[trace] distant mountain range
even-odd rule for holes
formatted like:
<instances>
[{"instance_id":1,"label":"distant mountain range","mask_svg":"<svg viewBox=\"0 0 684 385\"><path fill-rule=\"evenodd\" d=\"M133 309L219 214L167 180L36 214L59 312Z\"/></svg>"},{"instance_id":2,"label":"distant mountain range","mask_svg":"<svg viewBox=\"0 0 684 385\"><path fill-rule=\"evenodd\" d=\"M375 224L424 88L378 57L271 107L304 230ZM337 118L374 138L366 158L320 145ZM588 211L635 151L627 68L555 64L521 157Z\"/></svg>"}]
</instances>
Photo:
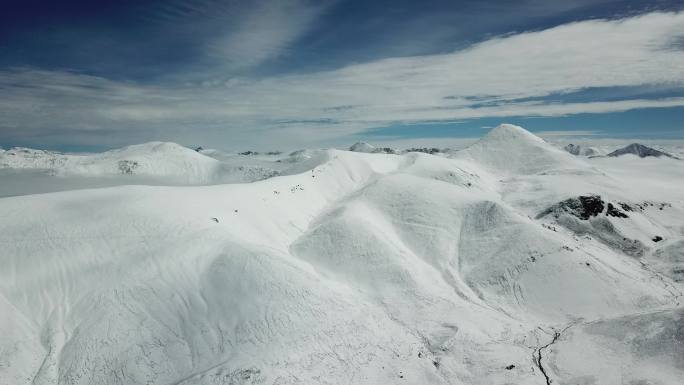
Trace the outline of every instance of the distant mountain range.
<instances>
[{"instance_id":1,"label":"distant mountain range","mask_svg":"<svg viewBox=\"0 0 684 385\"><path fill-rule=\"evenodd\" d=\"M629 154L637 156L641 158L650 157L660 157L662 156L676 159L680 159L675 156L666 152L655 149L639 143L633 143L611 152L606 155L602 155L600 150L593 147L587 147L571 143L563 147L564 150L573 155L591 157L599 157L603 156L612 157L616 157Z\"/></svg>"}]
</instances>

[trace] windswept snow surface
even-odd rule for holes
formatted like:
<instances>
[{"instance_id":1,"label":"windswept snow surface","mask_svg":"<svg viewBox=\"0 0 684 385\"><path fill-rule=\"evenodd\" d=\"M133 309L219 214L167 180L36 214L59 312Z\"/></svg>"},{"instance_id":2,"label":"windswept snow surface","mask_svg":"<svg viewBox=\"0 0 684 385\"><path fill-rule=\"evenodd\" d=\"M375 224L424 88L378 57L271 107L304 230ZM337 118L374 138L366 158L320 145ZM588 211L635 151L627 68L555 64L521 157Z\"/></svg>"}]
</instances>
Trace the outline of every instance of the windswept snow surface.
<instances>
[{"instance_id":1,"label":"windswept snow surface","mask_svg":"<svg viewBox=\"0 0 684 385\"><path fill-rule=\"evenodd\" d=\"M684 377L682 287L675 270L681 269L684 234L684 197L679 193L684 174L679 160L667 158L577 158L518 127L503 124L471 147L447 157L418 153L394 155L331 150L295 152L280 161L298 172L250 183L203 186L122 186L0 198L0 384L540 384L677 383ZM567 205L566 201L591 202L587 207ZM625 245L638 248L641 254L626 253ZM629 172L637 161L642 172Z\"/></svg>"}]
</instances>

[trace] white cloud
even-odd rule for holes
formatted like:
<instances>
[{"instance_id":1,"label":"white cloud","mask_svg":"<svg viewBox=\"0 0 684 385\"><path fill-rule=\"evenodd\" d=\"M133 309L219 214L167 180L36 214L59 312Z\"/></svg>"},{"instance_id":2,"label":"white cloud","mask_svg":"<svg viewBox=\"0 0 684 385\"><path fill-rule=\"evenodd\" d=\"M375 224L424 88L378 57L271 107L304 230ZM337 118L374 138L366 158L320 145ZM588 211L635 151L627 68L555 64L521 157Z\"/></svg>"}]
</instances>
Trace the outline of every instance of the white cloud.
<instances>
[{"instance_id":1,"label":"white cloud","mask_svg":"<svg viewBox=\"0 0 684 385\"><path fill-rule=\"evenodd\" d=\"M594 20L569 24L546 30L496 38L451 54L386 59L325 72L255 79L208 80L204 82L145 85L117 82L85 75L24 69L0 72L0 132L5 138L50 137L65 129L74 130L73 140L108 140L104 135L97 137L98 132L108 135L117 130L119 140L134 141L156 138L181 141L206 140L241 143L245 146L261 145L265 147L320 144L373 127L399 122L452 121L482 117L531 116L553 116L583 113L604 113L639 108L684 106L684 97L572 103L518 102L518 98L537 97L590 87L665 85L670 88L684 87L684 50L667 46L684 33L684 13L652 13L621 20ZM258 51L244 54L258 61L284 50L294 33L280 42L269 42L255 48L246 45L244 49ZM270 41L281 27L277 25L265 33L264 41ZM472 104L476 95L479 101L495 101L478 108ZM79 139L80 132L89 132L89 139Z\"/></svg>"},{"instance_id":2,"label":"white cloud","mask_svg":"<svg viewBox=\"0 0 684 385\"><path fill-rule=\"evenodd\" d=\"M260 1L247 2L248 7L242 11L238 17L229 18L227 22L235 24L226 32L222 32L209 43L208 54L221 61L222 67L228 70L245 68L257 65L267 60L275 58L283 54L289 45L311 28L322 13L331 5L332 1L321 1L316 5L300 0L266 0Z\"/></svg>"},{"instance_id":3,"label":"white cloud","mask_svg":"<svg viewBox=\"0 0 684 385\"><path fill-rule=\"evenodd\" d=\"M601 135L601 133L596 131L586 130L550 130L546 131L541 131L535 132L535 134L544 138L574 137L578 137L591 136Z\"/></svg>"}]
</instances>

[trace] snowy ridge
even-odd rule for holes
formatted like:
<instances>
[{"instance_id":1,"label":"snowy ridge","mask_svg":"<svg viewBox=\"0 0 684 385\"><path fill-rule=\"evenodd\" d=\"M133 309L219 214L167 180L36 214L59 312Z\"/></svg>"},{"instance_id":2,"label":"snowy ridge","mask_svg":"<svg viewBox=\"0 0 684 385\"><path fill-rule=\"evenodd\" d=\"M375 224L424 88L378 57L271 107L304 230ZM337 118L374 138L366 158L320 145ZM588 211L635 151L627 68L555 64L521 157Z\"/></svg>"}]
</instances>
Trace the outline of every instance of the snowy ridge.
<instances>
[{"instance_id":1,"label":"snowy ridge","mask_svg":"<svg viewBox=\"0 0 684 385\"><path fill-rule=\"evenodd\" d=\"M211 180L217 173L219 165L217 161L174 143L162 142L151 142L91 155L74 155L23 148L14 148L0 154L0 167L19 169L46 169L57 175L82 175L95 176L128 175L138 175L164 177L173 177L191 182L205 182Z\"/></svg>"},{"instance_id":2,"label":"snowy ridge","mask_svg":"<svg viewBox=\"0 0 684 385\"><path fill-rule=\"evenodd\" d=\"M683 374L675 353L684 343L672 339L678 320L682 286L649 264L649 258L668 252L668 268L677 269L678 247L684 235L677 227L684 212L684 198L666 189L624 188L641 181L588 170L595 166L553 147L517 126L503 126L452 159L415 152L400 156L342 151L303 151L289 155L292 164L312 166L302 172L245 184L185 187L130 186L0 198L0 315L0 384L244 384L351 383L467 384L568 382L613 383L625 373L598 370L596 362L615 359L599 345L591 345L592 370L578 347L585 335L604 323L629 332L632 318L664 313L649 340L654 346L670 338L672 364L639 359L629 344L615 348L644 370L627 374L628 382L654 378L667 383ZM602 205L592 204L588 213L556 209L557 217L539 214L589 190L601 197ZM644 243L644 258L634 258L605 240L614 232ZM613 216L609 202L628 216ZM664 238L656 244L651 239L655 233ZM643 342L628 338L626 344Z\"/></svg>"},{"instance_id":3,"label":"snowy ridge","mask_svg":"<svg viewBox=\"0 0 684 385\"><path fill-rule=\"evenodd\" d=\"M554 170L579 169L587 168L582 162L569 154L547 143L542 139L518 126L507 124L502 124L492 130L483 138L466 149L456 153L455 157L461 159L469 159L495 173L504 174L533 174L545 171Z\"/></svg>"},{"instance_id":4,"label":"snowy ridge","mask_svg":"<svg viewBox=\"0 0 684 385\"><path fill-rule=\"evenodd\" d=\"M64 154L56 152L23 148L14 148L0 154L0 176L9 182L5 185L0 185L0 196L12 196L23 190L38 193L58 191L80 188L91 188L133 184L140 185L204 185L226 183L247 183L282 175L296 174L310 169L328 159L328 150L301 150L288 155L274 154L247 156L225 153L215 150L194 151L174 143L160 142L152 142L94 154Z\"/></svg>"}]
</instances>

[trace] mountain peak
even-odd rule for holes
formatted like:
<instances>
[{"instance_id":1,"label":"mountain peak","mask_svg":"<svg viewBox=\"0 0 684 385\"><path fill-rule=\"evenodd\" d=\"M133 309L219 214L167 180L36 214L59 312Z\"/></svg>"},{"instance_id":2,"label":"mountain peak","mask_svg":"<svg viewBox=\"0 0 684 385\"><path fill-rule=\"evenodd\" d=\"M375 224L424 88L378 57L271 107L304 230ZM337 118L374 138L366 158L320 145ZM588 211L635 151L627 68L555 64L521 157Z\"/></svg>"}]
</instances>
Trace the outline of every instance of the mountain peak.
<instances>
[{"instance_id":1,"label":"mountain peak","mask_svg":"<svg viewBox=\"0 0 684 385\"><path fill-rule=\"evenodd\" d=\"M677 158L672 155L652 148L639 143L632 143L620 149L613 151L606 156L612 157L616 157L627 154L631 154L639 156L640 158L651 157L659 157L664 156L672 158Z\"/></svg>"},{"instance_id":2,"label":"mountain peak","mask_svg":"<svg viewBox=\"0 0 684 385\"><path fill-rule=\"evenodd\" d=\"M491 141L493 140L498 141L521 140L538 142L544 142L544 140L519 126L510 124L500 124L500 125L489 131L486 136L481 140L486 141Z\"/></svg>"},{"instance_id":3,"label":"mountain peak","mask_svg":"<svg viewBox=\"0 0 684 385\"><path fill-rule=\"evenodd\" d=\"M366 142L359 141L352 145L349 149L350 151L357 152L370 153L374 151L375 147Z\"/></svg>"},{"instance_id":4,"label":"mountain peak","mask_svg":"<svg viewBox=\"0 0 684 385\"><path fill-rule=\"evenodd\" d=\"M465 156L494 171L506 174L532 174L541 172L551 169L564 169L583 168L584 166L568 153L556 148L537 136L521 127L509 124L502 124L492 130L480 140L468 148L459 152L460 156Z\"/></svg>"}]
</instances>

